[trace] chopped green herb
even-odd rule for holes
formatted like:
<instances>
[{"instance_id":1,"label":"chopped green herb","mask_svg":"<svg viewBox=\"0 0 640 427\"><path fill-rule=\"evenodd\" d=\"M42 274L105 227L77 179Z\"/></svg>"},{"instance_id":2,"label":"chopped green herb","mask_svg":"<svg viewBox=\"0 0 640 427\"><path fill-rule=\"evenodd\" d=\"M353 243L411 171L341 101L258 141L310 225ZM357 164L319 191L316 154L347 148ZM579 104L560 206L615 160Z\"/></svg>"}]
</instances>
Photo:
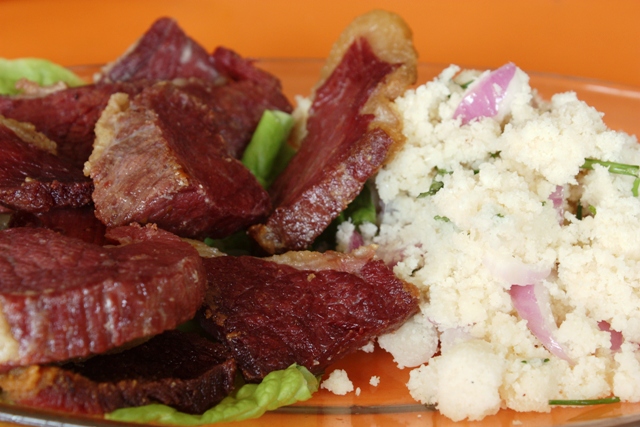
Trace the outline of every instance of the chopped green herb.
<instances>
[{"instance_id":1,"label":"chopped green herb","mask_svg":"<svg viewBox=\"0 0 640 427\"><path fill-rule=\"evenodd\" d=\"M614 162L604 161L588 158L587 158L581 168L586 169L593 170L593 166L596 164L607 167L609 172L611 173L636 177L633 184L632 191L633 196L638 198L640 183L640 166L636 165L626 164Z\"/></svg>"},{"instance_id":2,"label":"chopped green herb","mask_svg":"<svg viewBox=\"0 0 640 427\"><path fill-rule=\"evenodd\" d=\"M594 217L595 216L597 211L596 212L596 208L592 205L590 205L589 204L588 209L591 213Z\"/></svg>"},{"instance_id":3,"label":"chopped green herb","mask_svg":"<svg viewBox=\"0 0 640 427\"><path fill-rule=\"evenodd\" d=\"M450 219L448 217L444 216L437 215L433 217L435 218L434 219L438 221L449 222L450 222Z\"/></svg>"},{"instance_id":4,"label":"chopped green herb","mask_svg":"<svg viewBox=\"0 0 640 427\"><path fill-rule=\"evenodd\" d=\"M611 398L595 399L589 399L567 400L549 400L549 404L552 405L578 406L586 406L591 405L608 404L621 402L619 397L609 397Z\"/></svg>"},{"instance_id":5,"label":"chopped green herb","mask_svg":"<svg viewBox=\"0 0 640 427\"><path fill-rule=\"evenodd\" d=\"M500 213L496 214L496 216L500 218L504 218L504 214Z\"/></svg>"},{"instance_id":6,"label":"chopped green herb","mask_svg":"<svg viewBox=\"0 0 640 427\"><path fill-rule=\"evenodd\" d=\"M465 83L459 84L461 88L466 90L470 85L472 82L473 84L474 79L472 79Z\"/></svg>"},{"instance_id":7,"label":"chopped green herb","mask_svg":"<svg viewBox=\"0 0 640 427\"><path fill-rule=\"evenodd\" d=\"M438 181L434 180L430 186L430 187L429 191L419 194L418 198L421 198L434 195L441 189L444 187L444 183L442 181Z\"/></svg>"},{"instance_id":8,"label":"chopped green herb","mask_svg":"<svg viewBox=\"0 0 640 427\"><path fill-rule=\"evenodd\" d=\"M497 152L490 153L490 157L495 158L496 158L500 157L501 151L495 151Z\"/></svg>"},{"instance_id":9,"label":"chopped green herb","mask_svg":"<svg viewBox=\"0 0 640 427\"><path fill-rule=\"evenodd\" d=\"M583 216L583 207L581 203L578 203L576 211L576 217L578 220L582 220Z\"/></svg>"},{"instance_id":10,"label":"chopped green herb","mask_svg":"<svg viewBox=\"0 0 640 427\"><path fill-rule=\"evenodd\" d=\"M440 168L436 168L436 171L437 175L442 175L440 176L451 174L454 172L450 171L449 171L445 169Z\"/></svg>"},{"instance_id":11,"label":"chopped green herb","mask_svg":"<svg viewBox=\"0 0 640 427\"><path fill-rule=\"evenodd\" d=\"M599 160L587 158L581 168L586 169L593 170L593 165L597 164L608 168L609 172L616 174L619 174L632 176L639 177L640 166Z\"/></svg>"}]
</instances>

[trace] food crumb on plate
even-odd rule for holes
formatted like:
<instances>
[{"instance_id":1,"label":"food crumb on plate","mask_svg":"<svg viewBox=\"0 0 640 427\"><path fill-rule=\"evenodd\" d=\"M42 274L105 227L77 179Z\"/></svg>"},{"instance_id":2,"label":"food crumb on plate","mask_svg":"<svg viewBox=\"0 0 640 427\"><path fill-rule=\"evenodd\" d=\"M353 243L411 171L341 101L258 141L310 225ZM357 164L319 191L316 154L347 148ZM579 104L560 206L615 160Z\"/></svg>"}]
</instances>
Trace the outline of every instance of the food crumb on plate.
<instances>
[{"instance_id":1,"label":"food crumb on plate","mask_svg":"<svg viewBox=\"0 0 640 427\"><path fill-rule=\"evenodd\" d=\"M345 395L350 392L354 391L354 385L348 377L348 375L346 371L342 369L336 369L321 383L321 387L337 395Z\"/></svg>"},{"instance_id":2,"label":"food crumb on plate","mask_svg":"<svg viewBox=\"0 0 640 427\"><path fill-rule=\"evenodd\" d=\"M361 348L361 352L362 351L366 353L371 353L374 351L375 347L374 343L371 341Z\"/></svg>"}]
</instances>

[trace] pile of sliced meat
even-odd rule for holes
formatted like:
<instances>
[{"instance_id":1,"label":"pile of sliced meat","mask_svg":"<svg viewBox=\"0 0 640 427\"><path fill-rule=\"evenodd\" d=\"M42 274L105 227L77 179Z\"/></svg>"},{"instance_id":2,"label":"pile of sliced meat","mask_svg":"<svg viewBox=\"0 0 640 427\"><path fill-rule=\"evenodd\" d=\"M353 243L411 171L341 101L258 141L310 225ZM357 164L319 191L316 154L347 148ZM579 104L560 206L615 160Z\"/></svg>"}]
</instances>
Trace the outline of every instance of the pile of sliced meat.
<instances>
[{"instance_id":1,"label":"pile of sliced meat","mask_svg":"<svg viewBox=\"0 0 640 427\"><path fill-rule=\"evenodd\" d=\"M173 19L161 18L120 58L104 68L95 83L76 88L44 89L12 97L0 95L0 215L10 219L0 232L0 384L3 398L20 404L97 416L123 407L162 403L187 413L202 413L232 392L238 374L250 383L295 363L319 375L341 357L357 350L380 334L394 330L417 311L418 297L414 287L398 279L375 255L375 247L363 247L351 253L305 251L360 191L402 140L392 100L415 81L415 57L408 27L395 15L378 11L357 18L336 43L313 94L305 136L296 155L268 192L239 160L265 110L293 111L277 79L229 49L219 47L211 54L185 34ZM254 256L211 256L212 251L200 251L204 238L223 238L238 232L249 233L256 241ZM208 337L182 332L175 328L185 321L198 321Z\"/></svg>"}]
</instances>

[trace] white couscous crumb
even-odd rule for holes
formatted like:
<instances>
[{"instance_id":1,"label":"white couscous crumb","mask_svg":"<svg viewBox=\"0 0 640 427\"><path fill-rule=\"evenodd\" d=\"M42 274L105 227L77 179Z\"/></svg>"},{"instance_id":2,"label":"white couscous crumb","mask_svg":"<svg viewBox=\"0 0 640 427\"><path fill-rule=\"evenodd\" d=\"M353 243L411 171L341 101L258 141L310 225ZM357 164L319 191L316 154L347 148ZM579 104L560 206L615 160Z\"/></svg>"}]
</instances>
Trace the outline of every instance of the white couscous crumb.
<instances>
[{"instance_id":1,"label":"white couscous crumb","mask_svg":"<svg viewBox=\"0 0 640 427\"><path fill-rule=\"evenodd\" d=\"M372 376L370 379L369 384L375 387L377 387L380 383L380 377L378 376Z\"/></svg>"},{"instance_id":2,"label":"white couscous crumb","mask_svg":"<svg viewBox=\"0 0 640 427\"><path fill-rule=\"evenodd\" d=\"M354 391L354 385L348 377L347 371L340 369L336 369L321 383L321 387L337 395L345 395L350 392Z\"/></svg>"},{"instance_id":3,"label":"white couscous crumb","mask_svg":"<svg viewBox=\"0 0 640 427\"><path fill-rule=\"evenodd\" d=\"M371 353L375 350L375 346L374 342L371 341L361 348L360 350L366 353Z\"/></svg>"},{"instance_id":4,"label":"white couscous crumb","mask_svg":"<svg viewBox=\"0 0 640 427\"><path fill-rule=\"evenodd\" d=\"M413 367L408 385L411 395L421 402L434 405L451 420L478 420L505 407L518 411L550 411L549 400L596 399L615 395L624 401L640 402L640 205L637 172L640 161L640 146L635 137L608 129L601 114L570 92L554 95L548 102L538 98L525 73L516 68L507 88L492 84L502 98L498 114L473 117L469 121L459 114L460 107L490 74L449 66L434 80L409 91L395 102L403 119L406 144L377 174L375 182L382 207L378 234L373 237L379 255L399 277L419 287L422 295L421 312L395 333L378 337L379 346L391 353L399 367ZM613 173L618 166L635 169L637 175Z\"/></svg>"}]
</instances>

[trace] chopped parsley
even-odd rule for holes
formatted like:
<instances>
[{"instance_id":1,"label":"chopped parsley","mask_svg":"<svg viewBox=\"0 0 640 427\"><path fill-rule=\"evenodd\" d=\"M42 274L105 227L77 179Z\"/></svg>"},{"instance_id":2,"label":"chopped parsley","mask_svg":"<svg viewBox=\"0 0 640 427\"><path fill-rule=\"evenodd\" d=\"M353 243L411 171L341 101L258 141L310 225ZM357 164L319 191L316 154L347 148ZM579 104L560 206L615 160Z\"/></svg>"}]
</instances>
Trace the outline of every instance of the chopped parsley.
<instances>
[{"instance_id":1,"label":"chopped parsley","mask_svg":"<svg viewBox=\"0 0 640 427\"><path fill-rule=\"evenodd\" d=\"M422 193L418 195L418 198L421 198L434 195L441 189L444 187L444 183L442 181L438 181L434 180L430 186L429 191L425 192Z\"/></svg>"},{"instance_id":2,"label":"chopped parsley","mask_svg":"<svg viewBox=\"0 0 640 427\"><path fill-rule=\"evenodd\" d=\"M589 158L585 158L585 163L581 167L581 169L593 170L593 166L596 164L606 167L610 173L631 176L635 177L632 189L632 193L634 197L638 197L640 185L640 166L636 165L626 164L614 162L604 161Z\"/></svg>"}]
</instances>

